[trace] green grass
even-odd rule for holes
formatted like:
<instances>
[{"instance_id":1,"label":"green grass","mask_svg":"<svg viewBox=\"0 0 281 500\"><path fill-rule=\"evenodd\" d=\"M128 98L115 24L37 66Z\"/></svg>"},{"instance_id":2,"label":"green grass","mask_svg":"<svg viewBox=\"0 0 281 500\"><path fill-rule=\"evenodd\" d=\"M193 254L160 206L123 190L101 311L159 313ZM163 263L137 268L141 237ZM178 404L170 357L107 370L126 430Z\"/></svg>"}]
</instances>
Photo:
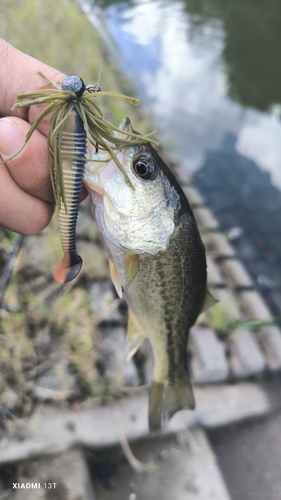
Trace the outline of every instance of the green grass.
<instances>
[{"instance_id":1,"label":"green grass","mask_svg":"<svg viewBox=\"0 0 281 500\"><path fill-rule=\"evenodd\" d=\"M72 370L78 379L85 399L104 393L110 393L110 386L99 378L95 363L99 353L99 343L96 328L97 321L89 307L84 284L85 280L109 277L108 261L93 220L86 228L90 243L79 241L78 248L84 260L81 276L74 285L64 288L54 282L51 274L60 261L62 254L58 228L57 214L42 236L27 238L19 255L12 279L7 289L4 301L4 308L0 310L0 406L6 402L1 397L4 393L5 385L15 391L22 401L23 409L32 407L24 391L28 366L39 367L42 360L47 359L53 352L67 356ZM67 74L77 74L88 84L98 82L106 90L124 93L134 96L134 92L129 82L124 78L103 46L98 34L79 7L78 2L71 0L27 0L23 2L14 0L3 0L0 5L0 31L2 38L20 50ZM118 126L125 115L131 116L137 130L146 133L145 119L141 118L141 127L137 126L138 115L133 107L121 101L107 100L103 99L101 107L109 121ZM0 254L0 264L4 265L16 237L11 231L1 230Z\"/></svg>"},{"instance_id":2,"label":"green grass","mask_svg":"<svg viewBox=\"0 0 281 500\"><path fill-rule=\"evenodd\" d=\"M66 0L50 0L43 2L36 0L26 0L22 2L11 0L2 0L0 10L0 22L2 37L20 50L68 74L78 74L87 81L97 81L101 64L101 45L97 34L87 18L81 11L76 1Z\"/></svg>"}]
</instances>

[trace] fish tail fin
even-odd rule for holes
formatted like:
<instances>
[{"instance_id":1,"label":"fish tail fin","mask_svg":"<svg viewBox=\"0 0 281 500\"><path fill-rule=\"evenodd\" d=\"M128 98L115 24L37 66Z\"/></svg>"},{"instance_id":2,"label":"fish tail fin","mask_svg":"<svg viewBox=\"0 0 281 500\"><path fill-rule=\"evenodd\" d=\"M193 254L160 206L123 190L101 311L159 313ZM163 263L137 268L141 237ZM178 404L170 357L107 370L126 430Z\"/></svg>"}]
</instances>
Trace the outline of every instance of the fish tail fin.
<instances>
[{"instance_id":1,"label":"fish tail fin","mask_svg":"<svg viewBox=\"0 0 281 500\"><path fill-rule=\"evenodd\" d=\"M82 260L80 256L74 251L69 252L65 252L64 257L62 261L56 269L53 274L56 281L63 284L68 282L74 279L79 273L82 266Z\"/></svg>"},{"instance_id":2,"label":"fish tail fin","mask_svg":"<svg viewBox=\"0 0 281 500\"><path fill-rule=\"evenodd\" d=\"M153 382L150 390L149 403L149 425L150 431L157 431L162 429L167 424L174 413L182 409L194 409L195 403L192 389L189 377L187 374L184 378L173 380L167 380L162 383L158 382Z\"/></svg>"}]
</instances>

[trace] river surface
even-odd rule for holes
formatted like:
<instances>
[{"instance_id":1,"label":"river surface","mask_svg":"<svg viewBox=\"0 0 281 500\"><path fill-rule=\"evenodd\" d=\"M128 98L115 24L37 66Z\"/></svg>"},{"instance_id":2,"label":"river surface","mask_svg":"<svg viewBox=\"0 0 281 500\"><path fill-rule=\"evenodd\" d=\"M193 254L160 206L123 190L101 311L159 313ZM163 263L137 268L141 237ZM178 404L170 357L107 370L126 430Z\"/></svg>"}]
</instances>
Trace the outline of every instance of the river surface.
<instances>
[{"instance_id":1,"label":"river surface","mask_svg":"<svg viewBox=\"0 0 281 500\"><path fill-rule=\"evenodd\" d=\"M95 25L107 30L112 50L123 70L131 79L144 106L149 109L161 139L177 157L219 220L221 230L229 235L240 257L247 266L259 289L267 298L274 313L281 314L281 56L281 2L277 0L180 0L129 0L125 2L97 0L94 5L83 3L85 8Z\"/></svg>"}]
</instances>

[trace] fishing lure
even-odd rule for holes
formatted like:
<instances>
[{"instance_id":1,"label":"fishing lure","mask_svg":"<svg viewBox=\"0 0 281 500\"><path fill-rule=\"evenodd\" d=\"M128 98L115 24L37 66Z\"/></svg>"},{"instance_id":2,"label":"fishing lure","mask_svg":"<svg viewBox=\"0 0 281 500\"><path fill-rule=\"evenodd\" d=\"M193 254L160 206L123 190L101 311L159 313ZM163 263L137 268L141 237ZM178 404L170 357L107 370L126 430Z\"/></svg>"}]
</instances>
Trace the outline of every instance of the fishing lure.
<instances>
[{"instance_id":1,"label":"fishing lure","mask_svg":"<svg viewBox=\"0 0 281 500\"><path fill-rule=\"evenodd\" d=\"M127 133L128 140L114 134L120 130L105 120L104 115L94 101L97 96L110 96L122 99L134 105L138 105L138 100L124 95L110 92L103 92L99 86L90 85L86 86L81 78L77 76L66 77L61 84L54 82L41 72L37 72L49 83L36 91L16 96L19 100L12 109L41 104L47 105L30 127L23 148L43 118L53 112L50 122L50 129L48 137L48 156L51 180L56 204L59 209L60 232L64 256L61 263L54 272L54 278L61 283L69 282L77 276L82 266L82 260L76 250L76 224L78 215L80 195L82 189L85 163L92 160L91 149L108 151L110 155L122 173L125 181L133 189L131 182L124 168L114 152L125 147L132 147L132 144L157 143L151 139L150 134L143 136L133 133ZM15 156L24 148L20 149Z\"/></svg>"}]
</instances>

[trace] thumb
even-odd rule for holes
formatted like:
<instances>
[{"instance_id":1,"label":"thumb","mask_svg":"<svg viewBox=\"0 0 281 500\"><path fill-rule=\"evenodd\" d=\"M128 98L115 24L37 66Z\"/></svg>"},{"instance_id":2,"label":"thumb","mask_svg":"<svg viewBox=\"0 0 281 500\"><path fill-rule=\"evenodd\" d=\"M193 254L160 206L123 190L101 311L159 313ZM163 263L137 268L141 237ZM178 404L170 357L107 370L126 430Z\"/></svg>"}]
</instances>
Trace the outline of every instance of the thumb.
<instances>
[{"instance_id":1,"label":"thumb","mask_svg":"<svg viewBox=\"0 0 281 500\"><path fill-rule=\"evenodd\" d=\"M47 140L39 131L35 130L28 142L25 145L25 139L26 135L30 129L30 125L22 119L15 117L0 118L0 153L13 179L20 188L32 195L45 201L54 202L50 179L48 163Z\"/></svg>"},{"instance_id":2,"label":"thumb","mask_svg":"<svg viewBox=\"0 0 281 500\"><path fill-rule=\"evenodd\" d=\"M17 232L25 234L34 234L42 230L49 222L52 216L55 206L47 201L53 201L53 198L48 168L47 149L46 138L36 131L24 148L15 158L9 160L10 156L18 152L24 143L26 134L30 127L28 123L16 117L11 117L0 120L0 149L2 157L7 163L0 164L0 224L5 227Z\"/></svg>"}]
</instances>

